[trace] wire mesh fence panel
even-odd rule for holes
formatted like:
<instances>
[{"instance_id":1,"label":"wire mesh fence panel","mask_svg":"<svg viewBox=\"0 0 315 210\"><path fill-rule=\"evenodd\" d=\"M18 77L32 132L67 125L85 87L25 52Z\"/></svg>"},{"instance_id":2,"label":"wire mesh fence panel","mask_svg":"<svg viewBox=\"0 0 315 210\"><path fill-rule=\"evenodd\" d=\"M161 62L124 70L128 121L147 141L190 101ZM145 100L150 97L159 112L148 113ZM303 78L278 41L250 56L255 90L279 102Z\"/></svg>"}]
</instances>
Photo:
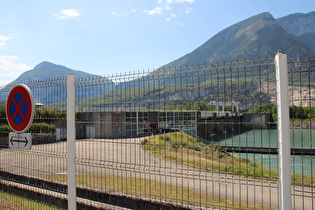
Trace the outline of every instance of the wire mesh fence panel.
<instances>
[{"instance_id":1,"label":"wire mesh fence panel","mask_svg":"<svg viewBox=\"0 0 315 210\"><path fill-rule=\"evenodd\" d=\"M8 148L16 143L9 140L9 132L12 132L7 122L5 112L5 102L11 89L15 85L9 85L1 89L1 144L1 157L0 161L1 175L1 189L7 192L16 194L22 198L15 197L4 194L4 198L10 197L15 205L20 204L20 207L14 207L14 209L29 209L50 208L49 206L45 206L30 201L29 199L38 201L41 203L48 203L50 206L55 204L50 202L43 196L36 196L37 193L45 195L52 195L55 197L63 197L58 193L66 193L66 187L56 186L54 191L48 191L53 184L50 180L46 186L45 181L49 178L66 172L66 148L64 140L66 140L65 126L66 120L66 103L65 99L66 81L63 77L44 81L34 81L25 83L31 91L35 102L35 112L33 122L29 129L26 133L30 133L32 137L32 145L30 150ZM20 106L22 111L17 114L23 119L23 106L30 106L22 99L19 103L16 97L17 102L16 109Z\"/></svg>"},{"instance_id":2,"label":"wire mesh fence panel","mask_svg":"<svg viewBox=\"0 0 315 210\"><path fill-rule=\"evenodd\" d=\"M289 61L289 78L290 116L291 138L291 146L296 152L292 151L291 165L292 173L293 195L293 208L310 208L314 209L314 174L315 176L314 167L314 162L315 125L314 121L315 113L315 88L314 84L315 78L315 64L314 60L307 60Z\"/></svg>"},{"instance_id":3,"label":"wire mesh fence panel","mask_svg":"<svg viewBox=\"0 0 315 210\"><path fill-rule=\"evenodd\" d=\"M87 188L93 188L115 192L143 198L149 198L157 202L172 202L177 204L210 207L243 208L258 208L264 206L268 208L277 208L278 200L277 168L265 167L264 162L272 162L268 156L256 151L255 147L277 147L277 142L271 138L262 139L267 134L272 135L276 125L271 116L275 100L271 95L269 85L275 83L275 76L273 60L267 58L259 60L247 60L220 64L162 69L150 72L138 72L116 75L105 78L93 78L77 79L76 84L78 97L76 105L78 111L76 124L77 144L77 175L78 183ZM264 111L254 110L257 105L263 107ZM247 151L232 151L241 146Z\"/></svg>"},{"instance_id":4,"label":"wire mesh fence panel","mask_svg":"<svg viewBox=\"0 0 315 210\"><path fill-rule=\"evenodd\" d=\"M85 198L85 204L95 205L95 201L128 208L139 208L157 205L172 206L180 208L202 208L271 209L279 207L277 114L276 101L276 83L274 59L264 58L191 66L165 68L152 71L144 71L88 78L80 77L75 79L76 178L78 198ZM33 137L32 150L8 149L8 134L10 130L7 124L4 108L5 100L12 86L0 90L1 106L1 175L4 180L18 182L26 188L38 187L43 194L45 188L50 194L59 193L65 195L67 179L66 120L66 77L42 81L35 81L27 83L33 94L36 102L36 112L33 125L30 129ZM314 60L289 62L289 82L292 167L292 192L294 209L314 209L313 182L313 157L315 92L314 87Z\"/></svg>"}]
</instances>

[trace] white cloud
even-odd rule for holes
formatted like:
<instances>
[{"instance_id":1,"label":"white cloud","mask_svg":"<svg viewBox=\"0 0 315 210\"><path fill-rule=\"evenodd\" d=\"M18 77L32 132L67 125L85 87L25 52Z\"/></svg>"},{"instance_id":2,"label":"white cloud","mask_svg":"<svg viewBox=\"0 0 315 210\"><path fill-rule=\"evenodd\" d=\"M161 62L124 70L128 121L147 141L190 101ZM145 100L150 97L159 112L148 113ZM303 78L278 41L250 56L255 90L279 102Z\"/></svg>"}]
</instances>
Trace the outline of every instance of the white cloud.
<instances>
[{"instance_id":1,"label":"white cloud","mask_svg":"<svg viewBox=\"0 0 315 210\"><path fill-rule=\"evenodd\" d=\"M179 4L186 3L193 3L196 1L194 0L157 0L158 5L159 4L163 4L164 5L160 7L158 6L151 10L144 10L143 12L149 15L163 14L166 15L165 20L169 22L170 21L171 21L178 16L175 14L179 11L176 11L179 9L180 14L184 14L182 13L188 14L192 12L193 11L192 8L188 7L185 7L185 4L180 6L182 8L175 8L171 7L172 4L179 3ZM186 25L184 24L186 23L177 23L177 25L182 26Z\"/></svg>"},{"instance_id":2,"label":"white cloud","mask_svg":"<svg viewBox=\"0 0 315 210\"><path fill-rule=\"evenodd\" d=\"M7 45L6 41L11 38L6 36L0 35L0 46L4 46Z\"/></svg>"},{"instance_id":3,"label":"white cloud","mask_svg":"<svg viewBox=\"0 0 315 210\"><path fill-rule=\"evenodd\" d=\"M1 55L0 56L0 70L1 68L0 75L0 85L5 85L11 82L15 79L22 73L27 70L33 69L32 68L22 63L18 63L18 58L17 56Z\"/></svg>"},{"instance_id":4,"label":"white cloud","mask_svg":"<svg viewBox=\"0 0 315 210\"><path fill-rule=\"evenodd\" d=\"M167 20L168 22L177 17L177 15L173 13L171 13L169 17L165 18L166 22Z\"/></svg>"},{"instance_id":5,"label":"white cloud","mask_svg":"<svg viewBox=\"0 0 315 210\"><path fill-rule=\"evenodd\" d=\"M171 7L167 5L163 7L166 9L164 10L170 11L171 9Z\"/></svg>"},{"instance_id":6,"label":"white cloud","mask_svg":"<svg viewBox=\"0 0 315 210\"><path fill-rule=\"evenodd\" d=\"M58 19L62 20L64 19L68 20L75 19L73 20L78 20L78 17L80 17L80 12L79 10L71 9L66 9L62 10L59 14L55 14L55 17Z\"/></svg>"},{"instance_id":7,"label":"white cloud","mask_svg":"<svg viewBox=\"0 0 315 210\"><path fill-rule=\"evenodd\" d=\"M143 11L149 15L151 15L162 14L163 10L163 8L161 7L157 7L151 10L145 10Z\"/></svg>"},{"instance_id":8,"label":"white cloud","mask_svg":"<svg viewBox=\"0 0 315 210\"><path fill-rule=\"evenodd\" d=\"M126 11L122 11L118 13L119 12L114 12L114 10L111 14L114 16L121 17L127 16L128 14L128 12ZM135 11L131 10L131 11L135 12L136 10Z\"/></svg>"},{"instance_id":9,"label":"white cloud","mask_svg":"<svg viewBox=\"0 0 315 210\"><path fill-rule=\"evenodd\" d=\"M8 40L9 39L11 38L6 36L0 35L0 41L3 41L4 42Z\"/></svg>"},{"instance_id":10,"label":"white cloud","mask_svg":"<svg viewBox=\"0 0 315 210\"><path fill-rule=\"evenodd\" d=\"M187 14L192 12L192 8L188 7L186 7L185 11Z\"/></svg>"},{"instance_id":11,"label":"white cloud","mask_svg":"<svg viewBox=\"0 0 315 210\"><path fill-rule=\"evenodd\" d=\"M196 1L194 0L166 0L166 3L171 4L175 2L176 3L183 3L187 2L188 3L193 3ZM163 1L159 0L159 3L163 3Z\"/></svg>"},{"instance_id":12,"label":"white cloud","mask_svg":"<svg viewBox=\"0 0 315 210\"><path fill-rule=\"evenodd\" d=\"M176 3L185 3L183 2L193 3L196 1L194 0L175 0Z\"/></svg>"},{"instance_id":13,"label":"white cloud","mask_svg":"<svg viewBox=\"0 0 315 210\"><path fill-rule=\"evenodd\" d=\"M65 16L70 17L76 17L80 16L80 12L77 10L72 9L68 9L66 10L62 10L62 14Z\"/></svg>"}]
</instances>

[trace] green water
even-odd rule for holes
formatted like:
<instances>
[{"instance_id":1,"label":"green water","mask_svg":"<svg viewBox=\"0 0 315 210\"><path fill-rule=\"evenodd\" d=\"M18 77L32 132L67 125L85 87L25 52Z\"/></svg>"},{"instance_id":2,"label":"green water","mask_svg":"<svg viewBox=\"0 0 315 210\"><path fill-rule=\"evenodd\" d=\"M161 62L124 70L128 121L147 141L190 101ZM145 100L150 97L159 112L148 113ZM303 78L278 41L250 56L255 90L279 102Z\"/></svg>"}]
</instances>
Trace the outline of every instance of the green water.
<instances>
[{"instance_id":1,"label":"green water","mask_svg":"<svg viewBox=\"0 0 315 210\"><path fill-rule=\"evenodd\" d=\"M221 141L218 143L222 146L233 146L256 147L278 147L278 137L277 130L251 130L240 135L236 135L230 138ZM290 129L291 139L291 148L315 148L315 130L303 129ZM310 175L312 174L315 175L315 156L307 156L297 155L295 156L291 156L291 167L292 173ZM270 169L278 170L278 155L242 153L233 153L234 156L246 158L252 162L266 167Z\"/></svg>"}]
</instances>

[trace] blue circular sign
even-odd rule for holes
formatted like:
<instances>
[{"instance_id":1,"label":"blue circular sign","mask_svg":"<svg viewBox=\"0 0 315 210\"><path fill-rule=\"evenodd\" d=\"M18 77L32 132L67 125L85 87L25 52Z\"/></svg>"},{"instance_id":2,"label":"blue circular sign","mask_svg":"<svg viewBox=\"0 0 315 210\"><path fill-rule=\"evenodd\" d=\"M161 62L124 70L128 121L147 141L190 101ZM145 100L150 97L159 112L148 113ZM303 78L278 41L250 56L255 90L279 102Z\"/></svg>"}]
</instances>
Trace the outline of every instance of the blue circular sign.
<instances>
[{"instance_id":1,"label":"blue circular sign","mask_svg":"<svg viewBox=\"0 0 315 210\"><path fill-rule=\"evenodd\" d=\"M7 120L11 129L18 133L22 133L27 130L30 126L33 120L34 112L35 109L34 106L33 98L31 92L27 86L23 84L20 84L13 87L8 96L6 106L6 112Z\"/></svg>"}]
</instances>

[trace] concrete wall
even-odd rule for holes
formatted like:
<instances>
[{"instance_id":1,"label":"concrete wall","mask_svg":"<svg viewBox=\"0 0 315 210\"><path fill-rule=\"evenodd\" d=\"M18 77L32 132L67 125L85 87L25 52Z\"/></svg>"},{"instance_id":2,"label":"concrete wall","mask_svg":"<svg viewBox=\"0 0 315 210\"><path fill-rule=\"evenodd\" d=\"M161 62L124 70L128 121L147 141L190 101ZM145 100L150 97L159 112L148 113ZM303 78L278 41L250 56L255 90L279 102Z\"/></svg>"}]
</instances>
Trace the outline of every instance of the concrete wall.
<instances>
[{"instance_id":1,"label":"concrete wall","mask_svg":"<svg viewBox=\"0 0 315 210\"><path fill-rule=\"evenodd\" d=\"M125 125L126 119L125 112L81 112L77 114L76 129L76 138L80 139L87 138L87 129L94 127L95 129L95 138L121 138L126 136L126 132Z\"/></svg>"},{"instance_id":2,"label":"concrete wall","mask_svg":"<svg viewBox=\"0 0 315 210\"><path fill-rule=\"evenodd\" d=\"M57 142L56 139L56 135L54 134L41 134L35 133L37 134L32 133L34 134L31 134L32 138L32 145L45 144L49 143L53 143ZM1 137L0 140L0 146L5 147L9 147L9 136L5 137Z\"/></svg>"},{"instance_id":3,"label":"concrete wall","mask_svg":"<svg viewBox=\"0 0 315 210\"><path fill-rule=\"evenodd\" d=\"M200 118L198 120L198 126L197 131L199 136L208 141L219 141L228 138L232 136L239 135L244 132L255 129L269 129L273 124L270 123L271 118L270 114L266 113L267 114L245 114L241 116L233 116L217 117L215 114L211 117L206 119Z\"/></svg>"},{"instance_id":4,"label":"concrete wall","mask_svg":"<svg viewBox=\"0 0 315 210\"><path fill-rule=\"evenodd\" d=\"M248 124L254 129L268 129L270 126L271 119L272 121L271 114L267 113L254 113L252 114L247 114L243 115L242 120L243 123L247 123Z\"/></svg>"}]
</instances>

